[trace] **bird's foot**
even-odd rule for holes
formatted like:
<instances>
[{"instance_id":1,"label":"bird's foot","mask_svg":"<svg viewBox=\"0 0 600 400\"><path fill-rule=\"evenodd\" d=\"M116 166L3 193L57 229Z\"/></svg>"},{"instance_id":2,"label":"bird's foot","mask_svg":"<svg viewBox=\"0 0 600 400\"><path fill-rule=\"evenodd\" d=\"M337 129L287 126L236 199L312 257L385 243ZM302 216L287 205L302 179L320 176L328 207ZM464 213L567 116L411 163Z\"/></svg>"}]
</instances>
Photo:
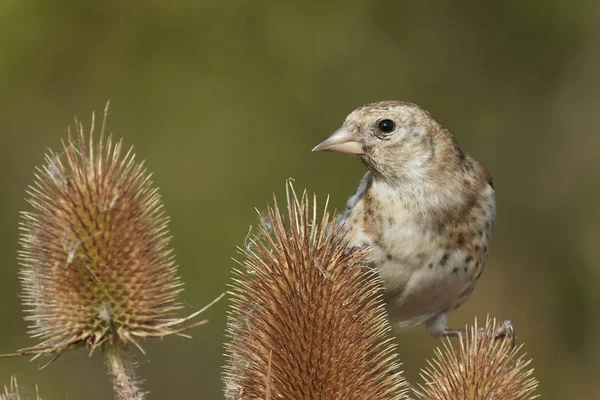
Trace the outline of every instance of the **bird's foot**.
<instances>
[{"instance_id":1,"label":"bird's foot","mask_svg":"<svg viewBox=\"0 0 600 400\"><path fill-rule=\"evenodd\" d=\"M499 340L509 340L511 347L516 347L516 335L514 326L510 320L506 320L494 331L494 339ZM454 338L463 336L467 336L471 334L470 328L462 329L455 329L447 328L440 336L446 338ZM487 333L486 328L478 328L478 332L480 336L486 335Z\"/></svg>"}]
</instances>

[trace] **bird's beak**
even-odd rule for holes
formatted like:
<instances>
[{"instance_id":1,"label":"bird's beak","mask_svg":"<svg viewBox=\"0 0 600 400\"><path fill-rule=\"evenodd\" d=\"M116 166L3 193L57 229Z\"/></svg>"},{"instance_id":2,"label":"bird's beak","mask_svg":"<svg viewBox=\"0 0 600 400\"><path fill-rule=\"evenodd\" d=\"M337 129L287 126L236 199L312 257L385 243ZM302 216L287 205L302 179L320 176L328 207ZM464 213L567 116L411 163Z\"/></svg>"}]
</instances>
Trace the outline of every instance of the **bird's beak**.
<instances>
[{"instance_id":1,"label":"bird's beak","mask_svg":"<svg viewBox=\"0 0 600 400\"><path fill-rule=\"evenodd\" d=\"M332 151L346 154L359 155L364 154L364 149L362 144L357 140L355 136L343 127L336 131L327 138L314 147L312 151Z\"/></svg>"}]
</instances>

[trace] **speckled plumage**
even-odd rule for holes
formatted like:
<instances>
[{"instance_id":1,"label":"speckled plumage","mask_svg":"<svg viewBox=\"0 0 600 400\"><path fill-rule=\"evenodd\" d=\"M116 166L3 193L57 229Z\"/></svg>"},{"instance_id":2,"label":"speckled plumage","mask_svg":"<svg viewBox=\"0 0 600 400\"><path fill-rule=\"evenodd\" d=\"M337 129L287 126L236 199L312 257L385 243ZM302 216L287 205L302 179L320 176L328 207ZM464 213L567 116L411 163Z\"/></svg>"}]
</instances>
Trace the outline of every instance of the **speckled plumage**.
<instances>
[{"instance_id":1,"label":"speckled plumage","mask_svg":"<svg viewBox=\"0 0 600 400\"><path fill-rule=\"evenodd\" d=\"M450 331L446 325L445 314L459 307L473 291L476 281L481 275L488 253L488 244L495 215L495 199L491 178L477 162L461 149L449 131L427 112L413 104L396 101L386 101L362 106L349 115L341 128L314 149L358 154L369 170L363 178L355 195L349 199L346 210L340 215L339 221L351 235L351 246L371 247L372 263L378 270L383 279L385 290L384 294L392 323L400 328L426 323L431 334L438 336L446 335ZM386 133L380 129L383 120L393 121L394 130Z\"/></svg>"}]
</instances>

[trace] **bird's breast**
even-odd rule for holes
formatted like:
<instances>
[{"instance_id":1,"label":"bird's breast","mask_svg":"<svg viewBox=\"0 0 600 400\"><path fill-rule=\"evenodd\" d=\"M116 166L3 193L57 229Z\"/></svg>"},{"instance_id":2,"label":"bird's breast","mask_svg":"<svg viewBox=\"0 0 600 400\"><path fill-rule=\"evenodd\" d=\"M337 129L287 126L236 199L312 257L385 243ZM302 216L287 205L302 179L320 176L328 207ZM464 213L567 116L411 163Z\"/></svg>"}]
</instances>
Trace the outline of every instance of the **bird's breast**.
<instances>
[{"instance_id":1,"label":"bird's breast","mask_svg":"<svg viewBox=\"0 0 600 400\"><path fill-rule=\"evenodd\" d=\"M351 232L352 246L370 247L372 264L378 269L385 287L384 295L391 316L397 320L424 322L419 319L457 307L468 297L481 273L488 250L488 242L494 213L493 194L481 196L474 204L472 209L462 215L460 219L439 223L436 213L428 213L415 207L415 204L385 190L374 191L372 187L355 200L344 216L344 223Z\"/></svg>"}]
</instances>

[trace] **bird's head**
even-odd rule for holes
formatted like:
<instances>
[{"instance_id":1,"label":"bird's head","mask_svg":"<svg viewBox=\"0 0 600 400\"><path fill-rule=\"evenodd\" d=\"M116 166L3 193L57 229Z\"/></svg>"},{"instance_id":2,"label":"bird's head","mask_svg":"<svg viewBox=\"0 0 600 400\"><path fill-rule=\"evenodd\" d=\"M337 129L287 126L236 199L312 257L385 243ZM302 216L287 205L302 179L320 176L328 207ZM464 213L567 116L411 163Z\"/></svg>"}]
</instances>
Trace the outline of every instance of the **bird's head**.
<instances>
[{"instance_id":1,"label":"bird's head","mask_svg":"<svg viewBox=\"0 0 600 400\"><path fill-rule=\"evenodd\" d=\"M399 101L384 101L376 103L367 104L350 113L341 127L315 147L312 151L330 151L358 155L373 173L391 178L401 175L412 175L423 170L433 158L440 131L445 131L437 121L427 112L415 104Z\"/></svg>"}]
</instances>

